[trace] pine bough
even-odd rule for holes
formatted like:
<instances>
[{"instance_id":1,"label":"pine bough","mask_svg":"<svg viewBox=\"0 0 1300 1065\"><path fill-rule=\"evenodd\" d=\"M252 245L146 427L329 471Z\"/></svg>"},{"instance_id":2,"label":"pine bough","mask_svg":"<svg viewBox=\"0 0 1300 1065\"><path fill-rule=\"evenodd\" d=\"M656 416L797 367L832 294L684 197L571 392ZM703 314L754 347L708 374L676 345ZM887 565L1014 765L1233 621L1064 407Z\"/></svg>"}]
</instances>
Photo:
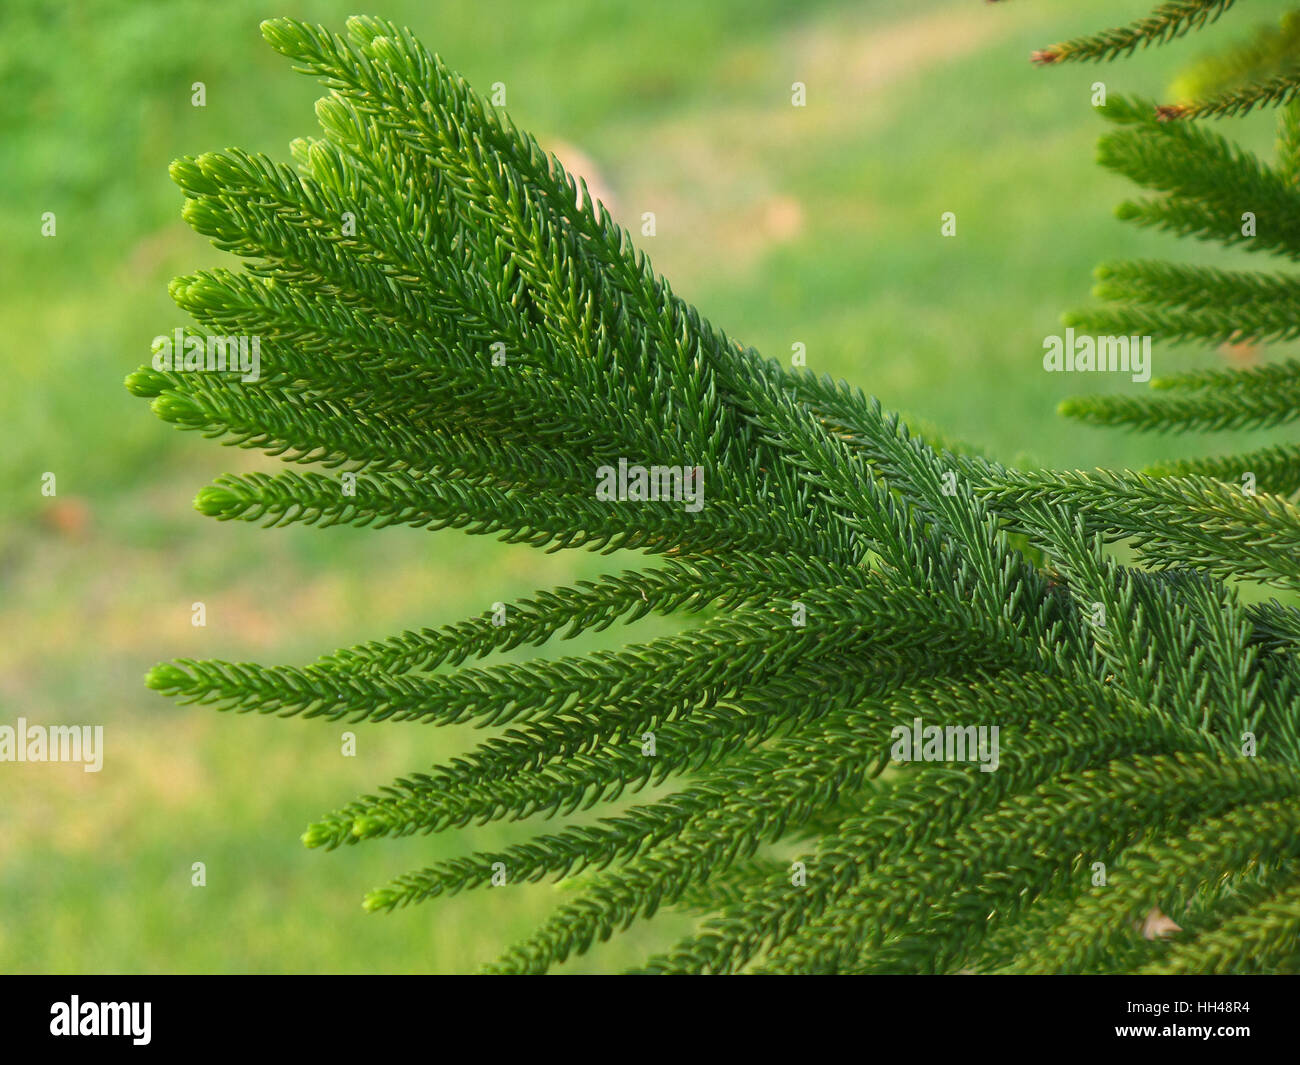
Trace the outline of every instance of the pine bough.
<instances>
[{"instance_id":1,"label":"pine bough","mask_svg":"<svg viewBox=\"0 0 1300 1065\"><path fill-rule=\"evenodd\" d=\"M644 963L645 972L1280 972L1300 969L1300 610L1277 600L1243 603L1236 582L1300 587L1300 456L1295 445L1142 473L1010 470L955 446L928 446L873 398L805 372L789 372L727 337L674 294L586 188L403 30L375 18L350 19L345 37L285 19L263 24L266 40L329 90L316 109L324 135L292 144L296 169L236 149L175 162L190 225L245 260L245 271L209 270L175 280L170 292L198 324L189 335L259 335L261 379L145 366L127 384L173 424L315 469L224 477L198 494L196 508L220 520L466 529L548 549L640 550L646 567L534 595L505 611L340 650L302 668L181 659L152 669L147 684L186 703L303 718L503 727L466 756L399 780L311 824L303 840L319 848L525 818L557 819L553 830L499 851L439 862L369 893L365 908L384 911L490 884L571 878L577 889L534 934L501 957L497 971L541 972L665 906L701 915L692 935ZM1289 100L1299 79L1280 57L1291 23L1210 69L1215 92L1190 106L1113 99L1101 160L1157 194L1123 209L1137 223L1289 258L1300 257L1300 122ZM1216 342L1296 337L1297 278L1151 263L1117 263L1102 270L1103 307L1071 319L1084 329ZM1168 430L1281 425L1296 418L1300 363L1166 377L1154 398L1073 400L1067 411L1094 422ZM597 470L622 460L704 470L709 494L697 513L673 501L609 502L592 493ZM1107 58L1196 29L1231 4L1182 1L1126 28L1036 54L1040 63ZM695 616L678 634L609 651L497 666L470 664L490 655L654 615ZM896 738L922 723L959 736L996 724L1001 745L995 773L975 761L896 761ZM1284 103L1279 162L1266 164L1186 119L1243 112L1258 103ZM565 818L622 799L599 820ZM1120 565L1106 547L1129 545L1134 564ZM1245 210L1258 215L1257 236L1241 236Z\"/></svg>"}]
</instances>

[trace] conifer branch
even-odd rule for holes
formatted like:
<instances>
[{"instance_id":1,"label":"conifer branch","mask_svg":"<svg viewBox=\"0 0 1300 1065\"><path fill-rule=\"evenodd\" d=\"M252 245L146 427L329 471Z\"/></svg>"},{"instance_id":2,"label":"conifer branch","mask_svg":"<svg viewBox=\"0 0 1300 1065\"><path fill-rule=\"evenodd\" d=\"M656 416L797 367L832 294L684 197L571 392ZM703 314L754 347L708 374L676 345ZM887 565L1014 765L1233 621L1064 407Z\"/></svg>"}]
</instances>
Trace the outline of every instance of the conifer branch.
<instances>
[{"instance_id":1,"label":"conifer branch","mask_svg":"<svg viewBox=\"0 0 1300 1065\"><path fill-rule=\"evenodd\" d=\"M1033 53L1032 60L1042 66L1069 61L1087 62L1109 60L1155 44L1166 43L1214 21L1234 4L1235 0L1168 0L1159 5L1151 14L1128 25L1053 45Z\"/></svg>"},{"instance_id":2,"label":"conifer branch","mask_svg":"<svg viewBox=\"0 0 1300 1065\"><path fill-rule=\"evenodd\" d=\"M1281 971L1297 967L1296 828L1300 804L1300 610L1286 602L1242 603L1236 582L1300 585L1300 451L1284 442L1244 455L1164 463L1152 473L1011 470L954 440L921 438L877 400L840 382L785 370L725 335L676 295L588 189L403 29L374 18L351 18L344 37L285 18L263 24L266 40L326 88L315 110L323 135L293 141L290 165L236 149L176 161L189 224L244 260L247 271L203 270L174 281L171 296L198 324L166 337L126 386L173 426L314 468L223 477L199 492L195 508L217 520L463 529L545 549L638 550L659 560L503 605L474 618L359 643L298 667L181 658L152 669L147 684L185 704L298 718L505 727L449 763L406 775L315 820L302 840L321 848L514 820L551 821L549 832L405 873L365 897L367 910L390 910L489 884L558 880L572 890L546 923L501 958L496 971L542 972L667 905L708 915L694 934L646 964L646 972ZM1281 109L1277 165L1145 101L1112 97L1101 161L1155 194L1120 211L1140 225L1300 258L1295 103ZM1141 261L1109 264L1099 272L1101 307L1070 319L1082 327L1205 342L1294 339L1298 287L1292 276ZM1165 375L1153 395L1069 401L1065 412L1096 423L1171 430L1273 427L1294 421L1300 362L1281 359L1250 368ZM1109 59L1208 25L1231 0L1162 3L1148 19L1039 53L1040 62ZM1229 114L1290 99L1263 37L1252 54L1229 57L1202 113ZM670 498L606 499L593 486L598 470L632 460L701 472L699 509ZM636 622L652 613L691 622L673 634L587 654L470 665L495 654ZM233 334L262 339L260 375L218 375L165 355L166 342L198 349ZM952 736L1002 735L967 759L925 756L921 723ZM1134 935L1132 918L1156 904L1174 913L1187 933L1173 944ZM807 880L795 885L769 847L798 845ZM1090 862L1114 864L1116 889L1092 889ZM573 816L641 794L655 793L590 820ZM1132 549L1131 565L1106 552L1117 541Z\"/></svg>"}]
</instances>

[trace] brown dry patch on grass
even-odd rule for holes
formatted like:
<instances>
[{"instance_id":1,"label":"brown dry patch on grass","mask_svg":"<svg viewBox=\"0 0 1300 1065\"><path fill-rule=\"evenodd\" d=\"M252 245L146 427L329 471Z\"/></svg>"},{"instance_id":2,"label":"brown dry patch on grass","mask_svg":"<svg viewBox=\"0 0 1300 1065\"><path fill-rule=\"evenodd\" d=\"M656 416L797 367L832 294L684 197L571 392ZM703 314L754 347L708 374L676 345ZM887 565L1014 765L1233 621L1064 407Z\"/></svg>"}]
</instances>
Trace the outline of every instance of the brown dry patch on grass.
<instances>
[{"instance_id":1,"label":"brown dry patch on grass","mask_svg":"<svg viewBox=\"0 0 1300 1065\"><path fill-rule=\"evenodd\" d=\"M1013 29L1015 24L982 6L964 2L922 15L910 15L888 22L856 12L837 11L798 31L776 52L744 56L750 83L767 76L772 90L760 106L750 103L710 108L707 127L695 115L672 117L646 133L643 158L627 168L627 187L614 189L623 208L619 219L638 237L642 211L656 210L660 238L689 237L694 247L685 260L680 244L641 240L660 271L669 276L706 269L712 272L745 273L770 249L802 237L812 222L795 189L781 188L781 159L825 155L828 140L868 141L891 116L890 86L980 50ZM807 107L790 106L790 83L797 80L807 83ZM859 210L875 216L876 205L859 203Z\"/></svg>"},{"instance_id":2,"label":"brown dry patch on grass","mask_svg":"<svg viewBox=\"0 0 1300 1065\"><path fill-rule=\"evenodd\" d=\"M199 718L178 717L161 730L149 722L111 721L103 727L103 766L99 772L87 772L81 763L7 763L0 777L0 804L7 813L6 831L0 835L0 865L24 848L48 849L61 854L108 852L120 846L125 836L137 833L150 817L204 802L211 792L209 779L196 753L201 748L194 735L203 728Z\"/></svg>"},{"instance_id":3,"label":"brown dry patch on grass","mask_svg":"<svg viewBox=\"0 0 1300 1065\"><path fill-rule=\"evenodd\" d=\"M833 72L836 81L857 91L882 88L907 77L923 73L936 65L972 54L1005 33L1010 23L982 5L961 2L923 15L907 17L884 26L875 26L856 33L811 32L800 39L802 50L801 58L812 70Z\"/></svg>"}]
</instances>

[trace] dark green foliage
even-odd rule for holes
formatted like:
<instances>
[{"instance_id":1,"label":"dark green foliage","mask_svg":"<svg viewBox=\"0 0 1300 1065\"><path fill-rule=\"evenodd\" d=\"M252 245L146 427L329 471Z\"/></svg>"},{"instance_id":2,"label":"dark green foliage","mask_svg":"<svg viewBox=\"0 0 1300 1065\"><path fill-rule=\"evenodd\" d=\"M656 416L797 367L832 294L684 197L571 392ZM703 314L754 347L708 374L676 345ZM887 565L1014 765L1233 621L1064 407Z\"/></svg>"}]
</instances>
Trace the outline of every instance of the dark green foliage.
<instances>
[{"instance_id":1,"label":"dark green foliage","mask_svg":"<svg viewBox=\"0 0 1300 1065\"><path fill-rule=\"evenodd\" d=\"M874 400L832 381L786 371L726 337L679 299L584 188L400 28L357 17L344 38L285 19L264 24L266 40L330 90L316 110L325 136L293 145L297 171L236 150L176 162L187 220L249 267L177 279L172 294L206 334L262 337L261 380L143 367L127 384L176 426L336 471L224 477L198 494L198 509L222 520L457 527L548 548L644 549L654 564L510 604L505 612L343 649L303 667L178 660L149 673L153 689L220 709L312 718L507 726L468 754L362 797L311 825L303 840L320 848L520 818L559 818L659 787L658 796L503 849L440 862L369 893L366 908L384 910L493 883L572 878L577 891L497 969L538 973L668 905L706 916L690 938L646 962L648 972L1293 971L1299 968L1300 611L1275 601L1246 605L1231 581L1300 588L1300 514L1285 496L1300 483L1292 445L1255 456L1260 492L1243 494L1231 463L1179 469L1176 476L1009 470L955 445L927 446ZM1131 210L1141 222L1236 244L1243 201L1261 213L1257 249L1300 254L1300 210L1291 176L1143 103L1119 101L1103 160L1163 196ZM1211 341L1295 337L1294 278L1139 263L1108 267L1101 294L1112 303L1079 325ZM1167 377L1156 399L1080 401L1072 410L1095 421L1171 430L1289 423L1298 363ZM680 633L610 651L502 666L467 664L497 652L636 621L651 613L699 618ZM594 492L598 468L620 460L703 469L704 504L610 502ZM1202 25L1229 3L1168 3L1136 27L1049 50L1053 60L1107 58ZM947 728L1000 728L997 771L973 761L893 761L896 734L917 720ZM1158 909L1183 927L1176 937L1144 936L1143 919ZM1135 566L1119 565L1105 545L1122 540L1135 551ZM801 855L795 868L767 849L777 842Z\"/></svg>"},{"instance_id":2,"label":"dark green foliage","mask_svg":"<svg viewBox=\"0 0 1300 1065\"><path fill-rule=\"evenodd\" d=\"M1156 194L1151 198L1121 204L1118 216L1137 224L1293 261L1300 256L1300 153L1300 112L1290 100L1300 83L1299 18L1291 13L1277 27L1260 31L1243 46L1201 62L1182 83L1197 99L1159 107L1147 101L1112 98L1103 112L1117 127L1101 140L1100 163ZM1106 263L1097 269L1099 306L1066 316L1065 323L1097 334L1150 336L1157 341L1250 347L1300 338L1300 277L1291 273L1235 270L1152 261ZM1091 423L1163 431L1211 431L1282 426L1294 420L1300 388L1300 362L1285 360L1239 369L1165 375L1150 382L1156 394L1133 396L1122 394L1071 399L1062 404L1063 413ZM1281 443L1253 453L1152 466L1151 473L1202 474L1286 495L1300 487L1295 446ZM1270 164L1191 118L1242 114L1256 106L1284 104L1279 110L1276 160Z\"/></svg>"}]
</instances>

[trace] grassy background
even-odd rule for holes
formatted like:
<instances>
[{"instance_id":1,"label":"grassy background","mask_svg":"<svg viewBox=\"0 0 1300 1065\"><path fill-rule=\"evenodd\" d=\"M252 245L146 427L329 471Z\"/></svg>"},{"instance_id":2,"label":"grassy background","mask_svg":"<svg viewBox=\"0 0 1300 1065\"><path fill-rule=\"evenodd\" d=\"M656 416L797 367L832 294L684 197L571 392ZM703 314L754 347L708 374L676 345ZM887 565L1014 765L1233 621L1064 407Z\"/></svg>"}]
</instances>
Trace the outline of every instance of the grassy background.
<instances>
[{"instance_id":1,"label":"grassy background","mask_svg":"<svg viewBox=\"0 0 1300 1065\"><path fill-rule=\"evenodd\" d=\"M340 756L342 725L229 716L178 707L142 689L145 668L174 655L302 663L331 648L483 612L490 604L636 560L542 553L450 532L285 529L207 522L188 507L194 491L223 471L265 468L266 460L167 429L121 387L122 376L147 359L150 338L185 321L165 295L168 278L224 259L184 226L165 166L176 155L236 145L286 158L289 139L313 131L316 87L262 44L257 21L281 13L340 26L353 4L187 0L7 1L0 16L0 331L4 354L0 480L0 722L104 723L108 753L101 774L66 765L0 763L0 972L468 971L528 930L556 900L550 885L486 891L381 917L361 912L362 891L433 858L519 839L525 830L503 825L321 854L296 841L309 819L468 745L464 733L399 726L360 726L357 758ZM1077 428L1053 413L1064 394L1133 385L1043 374L1040 347L1064 309L1087 302L1091 267L1104 258L1156 255L1227 262L1233 257L1120 226L1110 209L1132 190L1091 161L1101 123L1087 103L1093 83L1160 96L1179 64L1283 5L1259 3L1196 43L1181 43L1118 66L1036 70L1025 61L1032 48L1133 17L1141 3L1015 4L712 0L433 3L391 0L375 11L405 23L480 89L504 81L511 115L606 189L616 216L637 233L642 211L656 212L659 235L641 242L676 290L733 335L785 361L794 342L805 343L810 366L849 379L893 406L1010 461L1130 467L1207 445ZM598 972L624 966L684 926L672 916L602 947L572 969ZM1222 357L1156 349L1156 372ZM1266 117L1225 129L1263 147L1271 137ZM616 644L622 633L566 644L564 652ZM958 236L939 237L941 212L957 212ZM790 84L807 83L808 107L790 107ZM39 236L43 211L57 212L57 238ZM189 886L193 861L206 862L208 886ZM190 626L192 602L207 604L207 627ZM43 472L58 475L58 497L40 495ZM206 83L207 107L190 106L192 82Z\"/></svg>"}]
</instances>

